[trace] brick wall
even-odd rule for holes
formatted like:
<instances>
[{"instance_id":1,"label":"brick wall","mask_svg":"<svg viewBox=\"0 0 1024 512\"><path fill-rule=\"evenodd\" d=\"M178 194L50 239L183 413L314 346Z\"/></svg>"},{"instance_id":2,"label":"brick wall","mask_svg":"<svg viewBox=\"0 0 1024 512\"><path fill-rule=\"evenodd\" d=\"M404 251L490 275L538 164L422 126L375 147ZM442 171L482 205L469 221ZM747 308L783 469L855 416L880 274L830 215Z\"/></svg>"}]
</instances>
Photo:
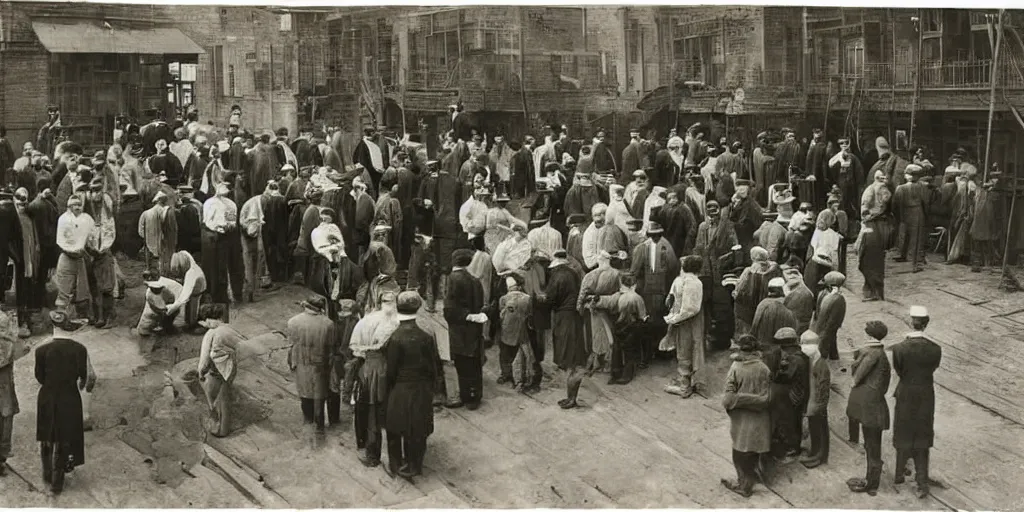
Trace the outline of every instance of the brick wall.
<instances>
[{"instance_id":1,"label":"brick wall","mask_svg":"<svg viewBox=\"0 0 1024 512\"><path fill-rule=\"evenodd\" d=\"M16 151L20 152L20 145L26 141L34 141L38 129L46 120L46 110L48 91L48 55L40 51L0 51L0 116L0 124L7 126L9 139L16 147Z\"/></svg>"},{"instance_id":2,"label":"brick wall","mask_svg":"<svg viewBox=\"0 0 1024 512\"><path fill-rule=\"evenodd\" d=\"M264 10L246 7L172 6L164 7L175 25L207 52L198 57L196 92L196 105L199 110L201 122L211 121L220 126L226 126L231 107L236 104L243 108L243 127L253 131L270 130L286 126L293 135L297 130L298 105L294 97L298 86L298 46L295 35L300 28L293 23L291 31L281 31L279 16ZM271 60L270 45L274 48L273 56L275 83L288 79L282 90L270 92L269 87L259 87L255 70L261 67L268 70ZM228 65L234 65L234 96L229 89ZM217 66L217 46L221 46L220 57L224 64ZM247 59L247 54L255 54L256 60ZM262 75L262 80L269 80L269 72Z\"/></svg>"}]
</instances>

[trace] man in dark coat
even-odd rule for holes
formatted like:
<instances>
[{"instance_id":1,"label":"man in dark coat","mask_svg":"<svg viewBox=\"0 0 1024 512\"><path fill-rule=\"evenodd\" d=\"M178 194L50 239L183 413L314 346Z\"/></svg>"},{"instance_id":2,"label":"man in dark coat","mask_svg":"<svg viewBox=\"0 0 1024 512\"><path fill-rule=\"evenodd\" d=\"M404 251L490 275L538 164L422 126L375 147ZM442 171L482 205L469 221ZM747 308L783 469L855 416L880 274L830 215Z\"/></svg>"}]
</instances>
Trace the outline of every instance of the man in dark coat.
<instances>
[{"instance_id":1,"label":"man in dark coat","mask_svg":"<svg viewBox=\"0 0 1024 512\"><path fill-rule=\"evenodd\" d=\"M813 202L817 206L816 210L821 210L824 205L825 193L831 185L825 186L829 159L832 155L828 155L828 143L824 136L823 131L819 128L814 128L812 134L812 139L807 149L803 170L807 176L814 175L816 182L814 198L801 194L801 201Z\"/></svg>"},{"instance_id":2,"label":"man in dark coat","mask_svg":"<svg viewBox=\"0 0 1024 512\"><path fill-rule=\"evenodd\" d=\"M838 140L840 151L829 159L824 180L818 188L820 197L815 198L815 210L820 211L826 206L824 194L834 186L838 186L845 199L841 207L850 219L860 219L860 200L862 194L866 177L864 167L856 155L851 150L849 137L843 137Z\"/></svg>"},{"instance_id":3,"label":"man in dark coat","mask_svg":"<svg viewBox=\"0 0 1024 512\"><path fill-rule=\"evenodd\" d=\"M488 319L484 311L483 288L479 280L465 269L473 260L473 251L461 248L452 255L452 269L444 302L444 316L449 326L449 339L451 355L458 374L461 401L471 410L477 409L482 399L483 375L483 325Z\"/></svg>"},{"instance_id":4,"label":"man in dark coat","mask_svg":"<svg viewBox=\"0 0 1024 512\"><path fill-rule=\"evenodd\" d=\"M394 196L398 200L402 210L401 240L400 249L396 255L399 268L404 269L408 268L412 250L411 249L416 228L419 227L420 216L415 204L416 195L419 191L423 176L422 170L426 162L409 162L397 170L397 185L398 189Z\"/></svg>"},{"instance_id":5,"label":"man in dark coat","mask_svg":"<svg viewBox=\"0 0 1024 512\"><path fill-rule=\"evenodd\" d=\"M355 147L352 158L353 163L361 164L369 173L373 190L378 192L380 179L390 163L389 147L385 139L378 130L368 126L364 131L364 136Z\"/></svg>"},{"instance_id":6,"label":"man in dark coat","mask_svg":"<svg viewBox=\"0 0 1024 512\"><path fill-rule=\"evenodd\" d=\"M250 153L251 163L251 172L248 183L249 193L253 195L260 194L266 190L267 182L274 178L277 174L279 167L275 150L276 146L272 144L271 134L263 134L254 150Z\"/></svg>"},{"instance_id":7,"label":"man in dark coat","mask_svg":"<svg viewBox=\"0 0 1024 512\"><path fill-rule=\"evenodd\" d=\"M428 162L428 174L421 182L420 189L415 201L422 210L425 218L432 219L432 225L429 230L433 238L431 246L437 265L439 294L444 296L449 275L452 271L452 257L457 241L462 234L462 230L459 220L459 209L464 200L459 193L460 189L457 177L451 174L443 168L438 169L436 162Z\"/></svg>"},{"instance_id":8,"label":"man in dark coat","mask_svg":"<svg viewBox=\"0 0 1024 512\"><path fill-rule=\"evenodd\" d=\"M777 277L770 280L768 284L768 295L757 305L751 326L750 333L757 337L760 343L766 347L771 345L777 331L787 327L797 330L798 324L794 315L785 305L784 292L785 282L783 278Z\"/></svg>"},{"instance_id":9,"label":"man in dark coat","mask_svg":"<svg viewBox=\"0 0 1024 512\"><path fill-rule=\"evenodd\" d=\"M222 159L225 169L231 171L247 173L250 167L249 160L243 141L242 137L235 137L232 142L230 147Z\"/></svg>"},{"instance_id":10,"label":"man in dark coat","mask_svg":"<svg viewBox=\"0 0 1024 512\"><path fill-rule=\"evenodd\" d=\"M285 282L288 277L288 234L289 214L287 201L281 193L279 186L276 182L271 181L260 198L264 221L262 228L262 236L268 269L273 282Z\"/></svg>"},{"instance_id":11,"label":"man in dark coat","mask_svg":"<svg viewBox=\"0 0 1024 512\"><path fill-rule=\"evenodd\" d=\"M802 428L803 416L807 406L810 369L809 357L800 348L795 329L790 327L783 327L775 333L773 345L764 353L765 363L772 372L773 380L770 406L772 419L772 452L777 459L799 455L802 436Z\"/></svg>"},{"instance_id":12,"label":"man in dark coat","mask_svg":"<svg viewBox=\"0 0 1024 512\"><path fill-rule=\"evenodd\" d=\"M156 154L150 157L148 161L149 168L153 175L159 175L163 174L166 178L165 182L168 186L175 187L187 181L181 161L173 154L168 151L168 141L162 138L155 142Z\"/></svg>"},{"instance_id":13,"label":"man in dark coat","mask_svg":"<svg viewBox=\"0 0 1024 512\"><path fill-rule=\"evenodd\" d=\"M742 247L742 253L747 256L754 243L754 232L762 225L762 207L750 196L752 184L746 180L738 180L736 184L736 191L731 200L731 204L727 207L728 217L733 225L738 242Z\"/></svg>"},{"instance_id":14,"label":"man in dark coat","mask_svg":"<svg viewBox=\"0 0 1024 512\"><path fill-rule=\"evenodd\" d=\"M389 460L388 467L389 473L408 478L422 474L427 439L434 431L433 410L433 398L440 368L440 359L434 337L417 326L417 313L423 303L416 291L407 291L399 294L397 300L399 326L391 335L385 346L388 403L385 419Z\"/></svg>"},{"instance_id":15,"label":"man in dark coat","mask_svg":"<svg viewBox=\"0 0 1024 512\"><path fill-rule=\"evenodd\" d=\"M640 131L635 128L630 130L630 142L622 152L622 169L619 175L619 184L625 184L630 182L634 172L646 167L645 158L641 143Z\"/></svg>"},{"instance_id":16,"label":"man in dark coat","mask_svg":"<svg viewBox=\"0 0 1024 512\"><path fill-rule=\"evenodd\" d=\"M511 159L511 190L510 194L513 199L520 199L526 197L534 188L535 175L533 158L534 140L532 137L527 137L525 143L521 146L515 142L510 143L509 146L514 152Z\"/></svg>"},{"instance_id":17,"label":"man in dark coat","mask_svg":"<svg viewBox=\"0 0 1024 512\"><path fill-rule=\"evenodd\" d=\"M202 227L203 205L193 197L193 188L188 185L179 185L178 190L178 196L179 200L175 211L178 233L177 250L184 250L195 256L201 254L202 238Z\"/></svg>"},{"instance_id":18,"label":"man in dark coat","mask_svg":"<svg viewBox=\"0 0 1024 512\"><path fill-rule=\"evenodd\" d=\"M595 142L593 146L593 159L595 171L600 174L615 173L618 168L609 142L606 141L606 133L603 129L599 129L595 135Z\"/></svg>"},{"instance_id":19,"label":"man in dark coat","mask_svg":"<svg viewBox=\"0 0 1024 512\"><path fill-rule=\"evenodd\" d=\"M323 434L325 427L325 406L330 393L329 384L332 360L337 339L336 326L325 314L327 301L321 296L316 295L301 303L303 311L287 321L287 339L293 344L288 354L288 363L291 370L295 372L296 389L300 399L303 417L305 425L315 425L317 434Z\"/></svg>"},{"instance_id":20,"label":"man in dark coat","mask_svg":"<svg viewBox=\"0 0 1024 512\"><path fill-rule=\"evenodd\" d=\"M931 193L926 184L922 183L920 179L924 171L922 167L913 163L905 168L905 175L908 181L896 187L891 204L896 219L899 224L900 241L898 249L900 254L893 261L905 262L909 259L912 263L912 272L920 272L923 261L923 248L928 236L927 225L927 216L931 200Z\"/></svg>"},{"instance_id":21,"label":"man in dark coat","mask_svg":"<svg viewBox=\"0 0 1024 512\"><path fill-rule=\"evenodd\" d=\"M879 321L870 321L865 326L865 333L871 338L867 344L855 351L855 359L851 367L853 383L848 399L846 414L848 418L850 443L859 443L859 432L863 431L867 464L865 479L853 478L847 482L851 491L875 494L879 485L883 465L881 449L882 432L890 428L890 415L885 396L890 383L891 369L882 341L888 334L887 326Z\"/></svg>"},{"instance_id":22,"label":"man in dark coat","mask_svg":"<svg viewBox=\"0 0 1024 512\"><path fill-rule=\"evenodd\" d=\"M676 257L682 257L688 255L693 251L699 224L690 208L684 201L685 187L674 187L668 191L666 203L657 216L657 220L665 230L665 238L672 247Z\"/></svg>"},{"instance_id":23,"label":"man in dark coat","mask_svg":"<svg viewBox=\"0 0 1024 512\"><path fill-rule=\"evenodd\" d=\"M38 395L36 436L41 445L41 457L44 479L54 493L63 491L64 474L85 463L85 455L83 408L81 390L91 393L96 380L86 347L72 339L73 333L83 326L86 322L71 320L64 312L52 311L50 317L54 330L53 340L35 349L35 376L41 387Z\"/></svg>"},{"instance_id":24,"label":"man in dark coat","mask_svg":"<svg viewBox=\"0 0 1024 512\"><path fill-rule=\"evenodd\" d=\"M929 493L929 453L934 441L934 422L935 408L934 375L940 364L942 356L942 348L923 333L929 323L929 314L923 306L912 306L910 310L912 332L907 335L906 339L892 347L892 367L900 378L895 393L896 404L895 408L893 442L897 452L894 483L903 484L907 461L913 457L918 498L925 498Z\"/></svg>"},{"instance_id":25,"label":"man in dark coat","mask_svg":"<svg viewBox=\"0 0 1024 512\"><path fill-rule=\"evenodd\" d=\"M577 309L582 277L571 269L566 251L559 248L553 255L553 259L550 265L551 273L543 293L538 296L538 302L546 304L552 309L553 363L567 373L566 391L567 397L559 401L559 406L564 409L575 408L578 404L577 396L585 373L583 369L587 364L589 357L589 351L585 343L583 320Z\"/></svg>"}]
</instances>

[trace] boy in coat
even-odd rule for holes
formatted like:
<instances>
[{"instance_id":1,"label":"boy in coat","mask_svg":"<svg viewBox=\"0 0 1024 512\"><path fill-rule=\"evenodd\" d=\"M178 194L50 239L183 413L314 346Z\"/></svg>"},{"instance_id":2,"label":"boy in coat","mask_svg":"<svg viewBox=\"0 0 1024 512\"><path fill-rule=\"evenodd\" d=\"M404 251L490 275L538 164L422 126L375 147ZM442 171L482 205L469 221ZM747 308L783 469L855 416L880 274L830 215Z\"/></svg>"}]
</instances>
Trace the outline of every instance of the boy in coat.
<instances>
[{"instance_id":1,"label":"boy in coat","mask_svg":"<svg viewBox=\"0 0 1024 512\"><path fill-rule=\"evenodd\" d=\"M727 375L722 403L730 418L733 460L737 473L737 481L721 480L722 484L730 490L745 497L751 496L753 486L757 479L758 458L769 451L771 440L771 418L769 408L771 385L771 372L762 360L757 339L751 335L742 335L738 341L739 351L731 356L732 362Z\"/></svg>"},{"instance_id":2,"label":"boy in coat","mask_svg":"<svg viewBox=\"0 0 1024 512\"><path fill-rule=\"evenodd\" d=\"M855 360L851 367L853 386L849 395L846 413L848 417L850 442L858 443L860 430L864 433L865 448L867 467L865 478L851 478L847 483L851 491L874 494L879 486L882 468L881 447L882 432L889 429L890 417L885 395L890 384L891 368L882 341L888 334L887 326L879 321L870 321L865 326L865 332L869 338L868 343L855 351Z\"/></svg>"},{"instance_id":3,"label":"boy in coat","mask_svg":"<svg viewBox=\"0 0 1024 512\"><path fill-rule=\"evenodd\" d=\"M818 346L819 336L812 331L805 331L800 338L802 351L810 359L810 375L807 407L804 415L807 419L810 436L810 448L805 456L800 459L801 463L809 469L828 463L830 438L828 423L828 404L830 396L831 374L829 366L823 358Z\"/></svg>"},{"instance_id":4,"label":"boy in coat","mask_svg":"<svg viewBox=\"0 0 1024 512\"><path fill-rule=\"evenodd\" d=\"M326 314L326 300L320 296L314 296L300 303L304 310L287 322L287 337L293 343L288 355L289 368L295 372L297 391L300 397L303 418L306 425L315 424L317 434L322 435L325 428L325 407L330 391L330 371L336 338L335 325Z\"/></svg>"}]
</instances>

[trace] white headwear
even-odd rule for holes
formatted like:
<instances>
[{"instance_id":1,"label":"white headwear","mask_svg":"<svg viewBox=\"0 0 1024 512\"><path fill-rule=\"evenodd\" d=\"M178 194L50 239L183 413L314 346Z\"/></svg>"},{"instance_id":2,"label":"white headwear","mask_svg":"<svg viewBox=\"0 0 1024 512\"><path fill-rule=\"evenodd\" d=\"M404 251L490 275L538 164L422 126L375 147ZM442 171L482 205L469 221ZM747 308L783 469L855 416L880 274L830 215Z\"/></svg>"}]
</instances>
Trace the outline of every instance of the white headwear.
<instances>
[{"instance_id":1,"label":"white headwear","mask_svg":"<svg viewBox=\"0 0 1024 512\"><path fill-rule=\"evenodd\" d=\"M909 313L912 318L928 318L929 316L927 309L923 306L911 306Z\"/></svg>"}]
</instances>

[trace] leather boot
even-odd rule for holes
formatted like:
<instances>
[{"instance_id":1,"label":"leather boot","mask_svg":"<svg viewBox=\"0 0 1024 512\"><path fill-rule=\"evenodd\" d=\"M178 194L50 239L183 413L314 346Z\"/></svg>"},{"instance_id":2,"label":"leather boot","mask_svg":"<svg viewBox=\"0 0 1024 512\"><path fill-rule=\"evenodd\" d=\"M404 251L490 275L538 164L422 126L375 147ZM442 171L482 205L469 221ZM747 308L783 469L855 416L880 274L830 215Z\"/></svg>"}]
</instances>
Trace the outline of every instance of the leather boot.
<instances>
[{"instance_id":1,"label":"leather boot","mask_svg":"<svg viewBox=\"0 0 1024 512\"><path fill-rule=\"evenodd\" d=\"M575 370L570 376L567 381L567 398L558 402L560 407L564 409L569 409L577 406L578 393L582 383L582 372Z\"/></svg>"},{"instance_id":2,"label":"leather boot","mask_svg":"<svg viewBox=\"0 0 1024 512\"><path fill-rule=\"evenodd\" d=\"M114 301L113 294L107 293L100 298L99 321L96 325L97 328L108 329L114 327L115 316Z\"/></svg>"},{"instance_id":3,"label":"leather boot","mask_svg":"<svg viewBox=\"0 0 1024 512\"><path fill-rule=\"evenodd\" d=\"M634 379L637 366L637 363L633 362L627 362L624 368L621 376L617 383L623 385L628 384Z\"/></svg>"},{"instance_id":4,"label":"leather boot","mask_svg":"<svg viewBox=\"0 0 1024 512\"><path fill-rule=\"evenodd\" d=\"M42 467L42 478L44 482L48 484L52 483L53 471L53 463L52 459L53 453L53 444L46 442L42 442L40 445L40 452Z\"/></svg>"}]
</instances>

